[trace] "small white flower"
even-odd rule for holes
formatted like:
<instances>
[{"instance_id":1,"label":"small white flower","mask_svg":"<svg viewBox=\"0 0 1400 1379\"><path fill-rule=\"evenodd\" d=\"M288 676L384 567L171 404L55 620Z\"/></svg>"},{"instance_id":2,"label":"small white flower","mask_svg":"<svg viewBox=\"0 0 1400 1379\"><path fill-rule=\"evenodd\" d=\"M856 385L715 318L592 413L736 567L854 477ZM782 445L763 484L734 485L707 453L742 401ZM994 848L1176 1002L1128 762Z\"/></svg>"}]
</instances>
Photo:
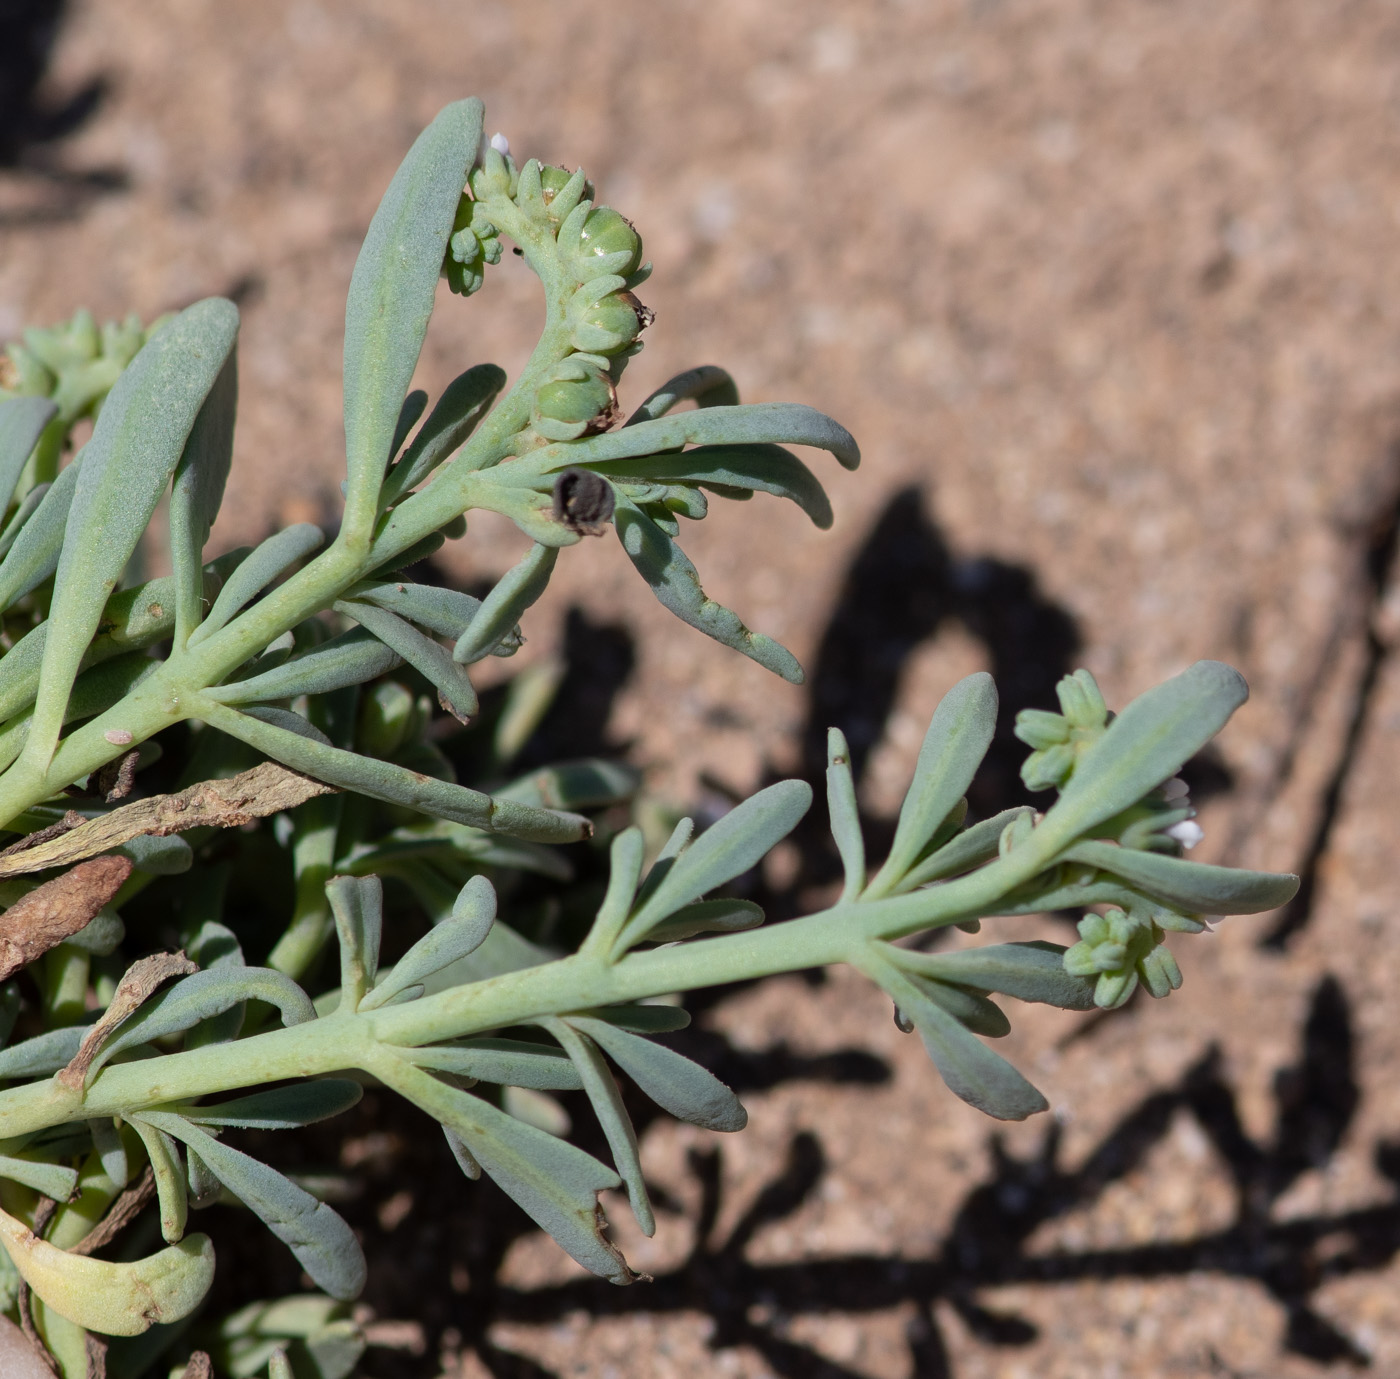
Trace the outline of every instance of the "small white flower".
<instances>
[{"instance_id":1,"label":"small white flower","mask_svg":"<svg viewBox=\"0 0 1400 1379\"><path fill-rule=\"evenodd\" d=\"M1204 837L1203 831L1198 824L1191 820L1184 820L1165 830L1165 834L1180 843L1184 848L1189 850L1198 844Z\"/></svg>"},{"instance_id":2,"label":"small white flower","mask_svg":"<svg viewBox=\"0 0 1400 1379\"><path fill-rule=\"evenodd\" d=\"M510 146L508 138L502 132L497 132L490 138L490 147L503 156L509 156L510 152Z\"/></svg>"}]
</instances>

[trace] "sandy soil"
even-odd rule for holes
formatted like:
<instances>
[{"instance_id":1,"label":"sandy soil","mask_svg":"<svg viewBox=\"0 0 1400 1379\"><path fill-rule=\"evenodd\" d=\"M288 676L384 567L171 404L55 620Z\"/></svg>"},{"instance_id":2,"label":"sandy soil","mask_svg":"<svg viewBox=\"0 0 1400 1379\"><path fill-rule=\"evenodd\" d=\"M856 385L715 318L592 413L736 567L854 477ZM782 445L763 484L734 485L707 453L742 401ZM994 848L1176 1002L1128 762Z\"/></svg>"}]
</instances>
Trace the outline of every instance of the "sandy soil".
<instances>
[{"instance_id":1,"label":"sandy soil","mask_svg":"<svg viewBox=\"0 0 1400 1379\"><path fill-rule=\"evenodd\" d=\"M1084 663L1116 703L1201 656L1238 664L1255 690L1205 773L1207 857L1305 872L1305 904L1178 944L1185 990L1102 1022L1027 1010L1011 1043L1058 1109L1003 1134L949 1095L878 996L847 972L728 993L706 1009L695 1045L744 1091L752 1127L726 1142L657 1122L644 1134L644 1164L670 1204L654 1242L627 1241L655 1283L610 1292L466 1186L445 1206L403 1175L428 1150L407 1123L379 1145L385 1199L365 1227L378 1243L368 1376L1027 1376L1400 1374L1399 930L1392 875L1400 772L1400 587L1392 581L1400 463L1400 12L1382 0L1019 0L520 3L90 0L73 6L30 112L53 113L97 78L106 84L84 122L0 171L0 337L88 304L101 318L231 292L244 307L242 411L233 491L215 541L261 537L272 523L330 512L340 474L339 313L360 235L412 135L446 100L476 92L517 152L588 168L604 198L638 222L657 272L643 294L659 318L626 381L632 402L681 366L725 362L748 398L814 402L851 427L866 451L859 475L824 470L839 517L828 534L771 500L720 510L686 537L711 593L790 646L814 673L798 691L677 625L653 603L610 538L568 553L524 655L606 659L603 732L648 767L651 790L681 803L753 788L771 771L809 768L817 732L839 721L857 746L871 816L894 809L930 710L955 677L982 666L997 672L1009 710L1047 702L1056 676ZM508 260L477 299L445 302L420 371L430 389L482 358L518 368L538 321L528 273ZM513 530L481 520L449 562L456 579L500 572L522 544ZM1014 756L998 748L985 799L1013 790Z\"/></svg>"}]
</instances>

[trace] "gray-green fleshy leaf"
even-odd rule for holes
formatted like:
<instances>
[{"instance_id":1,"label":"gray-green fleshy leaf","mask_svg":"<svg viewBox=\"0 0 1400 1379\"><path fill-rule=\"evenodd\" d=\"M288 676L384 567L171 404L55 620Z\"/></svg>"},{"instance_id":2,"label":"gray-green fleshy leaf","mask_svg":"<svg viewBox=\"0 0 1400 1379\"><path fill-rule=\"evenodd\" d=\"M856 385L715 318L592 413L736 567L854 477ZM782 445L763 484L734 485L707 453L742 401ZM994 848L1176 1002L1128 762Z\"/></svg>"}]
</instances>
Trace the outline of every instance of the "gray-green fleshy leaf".
<instances>
[{"instance_id":1,"label":"gray-green fleshy leaf","mask_svg":"<svg viewBox=\"0 0 1400 1379\"><path fill-rule=\"evenodd\" d=\"M1011 1025L1003 1011L985 996L939 980L930 980L918 973L910 978L922 994L954 1018L966 1029L982 1037L1001 1038L1010 1033Z\"/></svg>"},{"instance_id":2,"label":"gray-green fleshy leaf","mask_svg":"<svg viewBox=\"0 0 1400 1379\"><path fill-rule=\"evenodd\" d=\"M653 861L636 893L633 909L638 910L645 906L668 875L679 856L689 843L694 833L694 819L683 817L677 822L667 840Z\"/></svg>"},{"instance_id":3,"label":"gray-green fleshy leaf","mask_svg":"<svg viewBox=\"0 0 1400 1379\"><path fill-rule=\"evenodd\" d=\"M316 1284L333 1298L348 1300L357 1296L365 1283L366 1267L363 1253L351 1229L336 1212L275 1170L224 1143L179 1116L161 1112L145 1112L145 1119L183 1142L232 1193L247 1205L292 1252Z\"/></svg>"},{"instance_id":4,"label":"gray-green fleshy leaf","mask_svg":"<svg viewBox=\"0 0 1400 1379\"><path fill-rule=\"evenodd\" d=\"M567 1054L555 1047L500 1037L481 1037L444 1044L400 1050L401 1056L419 1066L494 1084L514 1086L542 1091L582 1089L583 1084L579 1072Z\"/></svg>"},{"instance_id":5,"label":"gray-green fleshy leaf","mask_svg":"<svg viewBox=\"0 0 1400 1379\"><path fill-rule=\"evenodd\" d=\"M625 424L624 430L665 415L683 401L693 400L701 408L720 406L730 407L739 405L739 396L736 384L727 371L713 364L693 368L673 377L647 397Z\"/></svg>"},{"instance_id":6,"label":"gray-green fleshy leaf","mask_svg":"<svg viewBox=\"0 0 1400 1379\"><path fill-rule=\"evenodd\" d=\"M133 1114L128 1118L142 1141L155 1179L162 1235L168 1243L176 1243L183 1238L188 1216L188 1188L185 1167L180 1158L178 1145L169 1133L150 1121L142 1114Z\"/></svg>"},{"instance_id":7,"label":"gray-green fleshy leaf","mask_svg":"<svg viewBox=\"0 0 1400 1379\"><path fill-rule=\"evenodd\" d=\"M469 595L449 588L392 581L367 581L352 587L347 596L357 601L368 602L419 625L440 636L456 639L481 606L481 601Z\"/></svg>"},{"instance_id":8,"label":"gray-green fleshy leaf","mask_svg":"<svg viewBox=\"0 0 1400 1379\"><path fill-rule=\"evenodd\" d=\"M592 1040L626 1073L648 1097L677 1118L710 1130L729 1132L741 1130L747 1122L747 1114L735 1094L699 1064L651 1040L629 1032L608 1021L576 1015L568 1017L568 1023Z\"/></svg>"},{"instance_id":9,"label":"gray-green fleshy leaf","mask_svg":"<svg viewBox=\"0 0 1400 1379\"><path fill-rule=\"evenodd\" d=\"M299 523L288 527L265 540L250 552L229 575L214 602L207 617L192 636L189 645L193 646L224 626L254 598L293 565L320 547L324 541L324 533L313 524Z\"/></svg>"},{"instance_id":10,"label":"gray-green fleshy leaf","mask_svg":"<svg viewBox=\"0 0 1400 1379\"><path fill-rule=\"evenodd\" d=\"M176 594L176 646L184 645L203 615L203 551L220 508L231 464L238 394L236 349L231 350L190 431L173 478L168 513L171 563Z\"/></svg>"},{"instance_id":11,"label":"gray-green fleshy leaf","mask_svg":"<svg viewBox=\"0 0 1400 1379\"><path fill-rule=\"evenodd\" d=\"M404 398L390 447L390 457L396 456L426 408L428 394L423 389L414 389Z\"/></svg>"},{"instance_id":12,"label":"gray-green fleshy leaf","mask_svg":"<svg viewBox=\"0 0 1400 1379\"><path fill-rule=\"evenodd\" d=\"M888 858L871 887L883 894L882 883L888 883L889 891L914 865L942 823L966 793L991 742L997 715L997 693L990 674L981 671L960 681L942 698L932 717L922 745L912 781L904 800Z\"/></svg>"},{"instance_id":13,"label":"gray-green fleshy leaf","mask_svg":"<svg viewBox=\"0 0 1400 1379\"><path fill-rule=\"evenodd\" d=\"M898 965L926 976L980 990L1004 994L1024 1001L1042 1003L1069 1010L1086 1011L1094 1009L1094 982L1065 972L1063 961L1064 947L1040 941L990 945L947 953L922 953L901 949L890 953L890 958Z\"/></svg>"},{"instance_id":14,"label":"gray-green fleshy leaf","mask_svg":"<svg viewBox=\"0 0 1400 1379\"><path fill-rule=\"evenodd\" d=\"M557 548L536 544L521 560L498 580L472 619L461 633L452 652L453 659L462 664L471 664L491 653L503 640L512 634L525 611L540 597L547 585L557 557Z\"/></svg>"},{"instance_id":15,"label":"gray-green fleshy leaf","mask_svg":"<svg viewBox=\"0 0 1400 1379\"><path fill-rule=\"evenodd\" d=\"M755 866L777 842L793 830L811 805L812 790L804 781L782 781L752 796L719 819L674 860L663 878L625 925L618 942L624 948L646 936L654 924Z\"/></svg>"},{"instance_id":16,"label":"gray-green fleshy leaf","mask_svg":"<svg viewBox=\"0 0 1400 1379\"><path fill-rule=\"evenodd\" d=\"M750 658L793 684L803 682L803 671L791 653L778 642L762 634L752 632L733 611L708 598L700 586L696 567L660 526L638 506L622 495L617 495L613 521L624 550L661 604L689 625Z\"/></svg>"},{"instance_id":17,"label":"gray-green fleshy leaf","mask_svg":"<svg viewBox=\"0 0 1400 1379\"><path fill-rule=\"evenodd\" d=\"M455 1160L466 1177L473 1182L479 1180L482 1174L481 1165L472 1155L465 1142L459 1134L447 1126L442 1126L443 1133Z\"/></svg>"},{"instance_id":18,"label":"gray-green fleshy leaf","mask_svg":"<svg viewBox=\"0 0 1400 1379\"><path fill-rule=\"evenodd\" d=\"M113 1119L101 1118L88 1121L94 1148L104 1171L118 1189L125 1189L130 1179L130 1164L125 1143Z\"/></svg>"},{"instance_id":19,"label":"gray-green fleshy leaf","mask_svg":"<svg viewBox=\"0 0 1400 1379\"><path fill-rule=\"evenodd\" d=\"M334 876L326 885L325 890L335 920L340 952L341 988L341 1010L355 1012L377 975L383 920L382 884L377 876Z\"/></svg>"},{"instance_id":20,"label":"gray-green fleshy leaf","mask_svg":"<svg viewBox=\"0 0 1400 1379\"><path fill-rule=\"evenodd\" d=\"M241 710L244 716L253 718L260 722L327 747L334 747L329 738L305 718L291 710L274 706L254 705Z\"/></svg>"},{"instance_id":21,"label":"gray-green fleshy leaf","mask_svg":"<svg viewBox=\"0 0 1400 1379\"><path fill-rule=\"evenodd\" d=\"M78 1178L77 1171L70 1167L22 1157L0 1156L0 1179L7 1179L33 1189L59 1202L68 1202L76 1187Z\"/></svg>"},{"instance_id":22,"label":"gray-green fleshy leaf","mask_svg":"<svg viewBox=\"0 0 1400 1379\"><path fill-rule=\"evenodd\" d=\"M81 930L63 941L74 948L98 956L106 956L115 951L125 937L125 926L119 914L108 906L102 910Z\"/></svg>"},{"instance_id":23,"label":"gray-green fleshy leaf","mask_svg":"<svg viewBox=\"0 0 1400 1379\"><path fill-rule=\"evenodd\" d=\"M719 898L685 906L653 927L647 934L647 941L655 943L673 942L708 932L738 932L759 926L765 918L763 909L753 902L739 899Z\"/></svg>"},{"instance_id":24,"label":"gray-green fleshy leaf","mask_svg":"<svg viewBox=\"0 0 1400 1379\"><path fill-rule=\"evenodd\" d=\"M403 658L366 628L354 628L303 654L260 674L206 691L209 697L222 704L240 704L293 698L302 695L317 695L363 683L400 666Z\"/></svg>"},{"instance_id":25,"label":"gray-green fleshy leaf","mask_svg":"<svg viewBox=\"0 0 1400 1379\"><path fill-rule=\"evenodd\" d=\"M901 894L942 878L957 875L997 856L1001 837L1007 828L1034 813L1031 806L1015 806L965 829L922 859L896 884L893 894Z\"/></svg>"},{"instance_id":26,"label":"gray-green fleshy leaf","mask_svg":"<svg viewBox=\"0 0 1400 1379\"><path fill-rule=\"evenodd\" d=\"M816 409L800 404L766 403L731 406L712 406L644 421L582 440L543 448L537 459L543 472L575 464L596 464L679 449L685 445L803 444L830 451L846 469L855 469L859 463L859 449L848 431Z\"/></svg>"},{"instance_id":27,"label":"gray-green fleshy leaf","mask_svg":"<svg viewBox=\"0 0 1400 1379\"><path fill-rule=\"evenodd\" d=\"M847 740L839 728L832 727L828 732L827 798L831 830L843 865L844 882L840 902L854 900L864 888L866 879L866 860L864 843Z\"/></svg>"},{"instance_id":28,"label":"gray-green fleshy leaf","mask_svg":"<svg viewBox=\"0 0 1400 1379\"><path fill-rule=\"evenodd\" d=\"M208 701L196 712L207 722L295 770L332 785L458 823L535 842L558 843L578 841L592 833L588 820L579 815L540 809L500 799L393 765L330 746Z\"/></svg>"},{"instance_id":29,"label":"gray-green fleshy leaf","mask_svg":"<svg viewBox=\"0 0 1400 1379\"><path fill-rule=\"evenodd\" d=\"M655 1233L655 1219L640 1166L638 1142L630 1117L622 1101L620 1090L598 1047L571 1024L558 1018L546 1018L539 1022L562 1046L578 1070L587 1096L606 1138L616 1167L625 1184L633 1214L642 1233L649 1237Z\"/></svg>"},{"instance_id":30,"label":"gray-green fleshy leaf","mask_svg":"<svg viewBox=\"0 0 1400 1379\"><path fill-rule=\"evenodd\" d=\"M768 444L702 446L677 454L667 453L629 459L589 463L587 469L620 483L632 479L668 484L695 484L722 493L732 490L760 492L788 498L803 510L816 526L825 530L832 525L833 515L828 497L815 475L798 457L781 446Z\"/></svg>"},{"instance_id":31,"label":"gray-green fleshy leaf","mask_svg":"<svg viewBox=\"0 0 1400 1379\"><path fill-rule=\"evenodd\" d=\"M1048 1108L1047 1100L1008 1062L985 1045L906 976L882 961L861 967L890 995L903 1017L914 1024L946 1084L960 1098L989 1115L1001 1120L1020 1120Z\"/></svg>"},{"instance_id":32,"label":"gray-green fleshy leaf","mask_svg":"<svg viewBox=\"0 0 1400 1379\"><path fill-rule=\"evenodd\" d=\"M551 494L537 492L527 487L511 487L504 481L498 481L498 486L490 491L488 499L482 504L510 519L530 539L546 546L563 547L576 544L583 539L582 534L559 520L554 514ZM519 484L540 483L539 477L521 472ZM506 480L518 478L513 474L507 474Z\"/></svg>"},{"instance_id":33,"label":"gray-green fleshy leaf","mask_svg":"<svg viewBox=\"0 0 1400 1379\"><path fill-rule=\"evenodd\" d=\"M51 576L58 566L68 519L81 468L84 451L67 466L47 488L37 508L23 524L0 564L0 610L8 608Z\"/></svg>"},{"instance_id":34,"label":"gray-green fleshy leaf","mask_svg":"<svg viewBox=\"0 0 1400 1379\"><path fill-rule=\"evenodd\" d=\"M23 754L34 769L47 770L61 730L65 707L84 653L99 625L102 609L118 582L180 460L197 417L233 349L239 323L237 308L227 300L212 297L187 308L154 334L115 383L104 404L83 457L68 516L56 574L34 720Z\"/></svg>"},{"instance_id":35,"label":"gray-green fleshy leaf","mask_svg":"<svg viewBox=\"0 0 1400 1379\"><path fill-rule=\"evenodd\" d=\"M112 850L130 859L135 869L154 876L184 874L193 864L193 852L188 842L179 836L138 835Z\"/></svg>"},{"instance_id":36,"label":"gray-green fleshy leaf","mask_svg":"<svg viewBox=\"0 0 1400 1379\"><path fill-rule=\"evenodd\" d=\"M621 1285L636 1279L616 1247L604 1235L596 1194L620 1185L616 1173L574 1146L510 1116L469 1093L447 1085L419 1069L401 1063L395 1068L378 1069L383 1080L460 1136L473 1158L514 1200L576 1260L593 1273Z\"/></svg>"},{"instance_id":37,"label":"gray-green fleshy leaf","mask_svg":"<svg viewBox=\"0 0 1400 1379\"><path fill-rule=\"evenodd\" d=\"M437 283L461 195L481 139L483 106L473 98L448 104L416 139L381 200L356 262L347 299L344 358L344 414L348 471L345 528L369 538L401 408L418 361L433 306Z\"/></svg>"},{"instance_id":38,"label":"gray-green fleshy leaf","mask_svg":"<svg viewBox=\"0 0 1400 1379\"><path fill-rule=\"evenodd\" d=\"M381 495L381 506L388 507L413 488L465 442L506 382L505 372L496 365L483 364L472 367L452 381L444 391L417 436L387 477Z\"/></svg>"},{"instance_id":39,"label":"gray-green fleshy leaf","mask_svg":"<svg viewBox=\"0 0 1400 1379\"><path fill-rule=\"evenodd\" d=\"M486 877L477 874L464 885L454 905L451 917L436 925L404 954L384 981L359 1001L359 1010L371 1010L391 1001L409 988L420 983L449 964L475 951L486 939L496 916L496 898L494 889Z\"/></svg>"},{"instance_id":40,"label":"gray-green fleshy leaf","mask_svg":"<svg viewBox=\"0 0 1400 1379\"><path fill-rule=\"evenodd\" d=\"M1133 805L1172 776L1224 727L1231 715L1247 699L1248 687L1239 672L1221 662L1203 661L1137 697L1108 726L1107 730L1079 759L1067 784L1039 827L1046 841L1068 842Z\"/></svg>"},{"instance_id":41,"label":"gray-green fleshy leaf","mask_svg":"<svg viewBox=\"0 0 1400 1379\"><path fill-rule=\"evenodd\" d=\"M243 969L246 964L238 938L228 927L211 918L205 921L187 943L187 954L202 969L211 970ZM188 1049L212 1044L229 1042L239 1037L247 1009L240 1003L192 1028L186 1036L184 1047ZM219 905L223 905L221 888Z\"/></svg>"},{"instance_id":42,"label":"gray-green fleshy leaf","mask_svg":"<svg viewBox=\"0 0 1400 1379\"><path fill-rule=\"evenodd\" d=\"M27 461L45 428L57 413L57 406L48 398L36 396L18 396L0 400L0 513L8 508Z\"/></svg>"},{"instance_id":43,"label":"gray-green fleshy leaf","mask_svg":"<svg viewBox=\"0 0 1400 1379\"><path fill-rule=\"evenodd\" d=\"M1296 875L1264 873L1198 863L1159 853L1126 848L1099 841L1084 841L1068 851L1066 859L1086 863L1125 880L1135 888L1186 912L1228 915L1262 913L1286 904L1298 890L1299 879Z\"/></svg>"},{"instance_id":44,"label":"gray-green fleshy leaf","mask_svg":"<svg viewBox=\"0 0 1400 1379\"><path fill-rule=\"evenodd\" d=\"M26 493L13 515L0 532L0 559L9 551L31 518L41 505L51 486L48 482L37 484Z\"/></svg>"},{"instance_id":45,"label":"gray-green fleshy leaf","mask_svg":"<svg viewBox=\"0 0 1400 1379\"><path fill-rule=\"evenodd\" d=\"M640 773L623 763L597 758L555 764L535 770L497 789L496 797L552 809L572 809L596 808L628 799L635 793L640 783Z\"/></svg>"},{"instance_id":46,"label":"gray-green fleshy leaf","mask_svg":"<svg viewBox=\"0 0 1400 1379\"><path fill-rule=\"evenodd\" d=\"M353 618L427 679L437 689L440 701L459 721L465 722L477 713L479 706L477 696L465 670L448 651L409 622L373 603L346 600L335 603L335 610Z\"/></svg>"},{"instance_id":47,"label":"gray-green fleshy leaf","mask_svg":"<svg viewBox=\"0 0 1400 1379\"><path fill-rule=\"evenodd\" d=\"M609 856L609 879L606 891L584 946L586 950L606 958L610 956L617 938L625 924L637 897L645 855L645 839L641 830L634 825L618 833L611 842Z\"/></svg>"},{"instance_id":48,"label":"gray-green fleshy leaf","mask_svg":"<svg viewBox=\"0 0 1400 1379\"><path fill-rule=\"evenodd\" d=\"M52 1030L0 1050L0 1080L31 1079L49 1075L64 1067L72 1060L87 1031L85 1027L79 1026Z\"/></svg>"},{"instance_id":49,"label":"gray-green fleshy leaf","mask_svg":"<svg viewBox=\"0 0 1400 1379\"><path fill-rule=\"evenodd\" d=\"M186 1119L201 1125L273 1130L304 1126L332 1118L357 1105L364 1091L358 1082L343 1078L314 1078L215 1104L172 1108Z\"/></svg>"},{"instance_id":50,"label":"gray-green fleshy leaf","mask_svg":"<svg viewBox=\"0 0 1400 1379\"><path fill-rule=\"evenodd\" d=\"M289 977L271 968L217 968L188 975L155 995L121 1025L93 1060L86 1079L89 1083L103 1065L121 1050L179 1033L248 999L259 1000L277 1007L284 1025L290 1026L315 1018L314 1006L304 992Z\"/></svg>"}]
</instances>

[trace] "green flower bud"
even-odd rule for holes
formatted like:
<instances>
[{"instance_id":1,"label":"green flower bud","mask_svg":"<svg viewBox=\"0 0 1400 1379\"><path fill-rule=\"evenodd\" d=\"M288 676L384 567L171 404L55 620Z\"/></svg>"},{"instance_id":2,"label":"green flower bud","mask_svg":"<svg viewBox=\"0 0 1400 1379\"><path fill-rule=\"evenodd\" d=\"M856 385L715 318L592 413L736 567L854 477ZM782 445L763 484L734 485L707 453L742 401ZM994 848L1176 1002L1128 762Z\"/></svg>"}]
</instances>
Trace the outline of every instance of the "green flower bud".
<instances>
[{"instance_id":1,"label":"green flower bud","mask_svg":"<svg viewBox=\"0 0 1400 1379\"><path fill-rule=\"evenodd\" d=\"M1070 744L1063 743L1032 753L1022 765L1021 776L1027 788L1034 791L1063 786L1072 772L1076 760L1074 749Z\"/></svg>"},{"instance_id":2,"label":"green flower bud","mask_svg":"<svg viewBox=\"0 0 1400 1379\"><path fill-rule=\"evenodd\" d=\"M1015 736L1036 750L1045 750L1053 746L1068 742L1070 734L1070 725L1062 715L1043 710L1026 709L1017 714L1014 730Z\"/></svg>"},{"instance_id":3,"label":"green flower bud","mask_svg":"<svg viewBox=\"0 0 1400 1379\"><path fill-rule=\"evenodd\" d=\"M575 324L570 340L576 349L591 353L610 354L630 344L655 317L631 292L617 291L592 303Z\"/></svg>"},{"instance_id":4,"label":"green flower bud","mask_svg":"<svg viewBox=\"0 0 1400 1379\"><path fill-rule=\"evenodd\" d=\"M547 203L552 202L557 195L568 183L573 175L567 169L552 165L542 165L540 169L540 178L543 197Z\"/></svg>"},{"instance_id":5,"label":"green flower bud","mask_svg":"<svg viewBox=\"0 0 1400 1379\"><path fill-rule=\"evenodd\" d=\"M469 182L473 195L479 202L493 195L513 196L519 179L519 173L512 159L489 145L484 154L481 166L472 172Z\"/></svg>"},{"instance_id":6,"label":"green flower bud","mask_svg":"<svg viewBox=\"0 0 1400 1379\"><path fill-rule=\"evenodd\" d=\"M607 429L616 416L616 392L611 380L604 374L576 366L570 368L569 360L560 369L567 374L544 383L536 393L533 422L536 430L548 440L558 441L575 439L583 435Z\"/></svg>"},{"instance_id":7,"label":"green flower bud","mask_svg":"<svg viewBox=\"0 0 1400 1379\"><path fill-rule=\"evenodd\" d=\"M1143 983L1153 997L1162 998L1182 985L1182 974L1174 957L1164 945L1159 944L1139 964L1139 973Z\"/></svg>"},{"instance_id":8,"label":"green flower bud","mask_svg":"<svg viewBox=\"0 0 1400 1379\"><path fill-rule=\"evenodd\" d=\"M1063 713L1057 714L1042 710L1024 710L1017 714L1015 736L1035 749L1021 768L1022 779L1030 790L1065 787L1079 758L1103 735L1110 717L1094 678L1087 670L1080 669L1060 681L1056 689Z\"/></svg>"},{"instance_id":9,"label":"green flower bud","mask_svg":"<svg viewBox=\"0 0 1400 1379\"><path fill-rule=\"evenodd\" d=\"M1114 1009L1126 1003L1140 981L1154 997L1164 996L1181 985L1181 973L1173 957L1162 944L1163 930L1153 919L1114 908L1102 915L1088 913L1078 925L1081 940L1066 951L1062 959L1066 972L1079 977L1097 976L1094 1002L1102 1009Z\"/></svg>"},{"instance_id":10,"label":"green flower bud","mask_svg":"<svg viewBox=\"0 0 1400 1379\"><path fill-rule=\"evenodd\" d=\"M1064 716L1073 728L1102 730L1106 726L1108 714L1105 702L1094 678L1090 672L1084 669L1079 669L1069 676L1064 677L1057 686L1057 693Z\"/></svg>"},{"instance_id":11,"label":"green flower bud","mask_svg":"<svg viewBox=\"0 0 1400 1379\"><path fill-rule=\"evenodd\" d=\"M618 274L625 277L636 270L641 260L642 242L634 227L618 212L608 207L598 207L589 212L579 228L576 242L561 229L560 244L581 279L585 281L604 275Z\"/></svg>"}]
</instances>

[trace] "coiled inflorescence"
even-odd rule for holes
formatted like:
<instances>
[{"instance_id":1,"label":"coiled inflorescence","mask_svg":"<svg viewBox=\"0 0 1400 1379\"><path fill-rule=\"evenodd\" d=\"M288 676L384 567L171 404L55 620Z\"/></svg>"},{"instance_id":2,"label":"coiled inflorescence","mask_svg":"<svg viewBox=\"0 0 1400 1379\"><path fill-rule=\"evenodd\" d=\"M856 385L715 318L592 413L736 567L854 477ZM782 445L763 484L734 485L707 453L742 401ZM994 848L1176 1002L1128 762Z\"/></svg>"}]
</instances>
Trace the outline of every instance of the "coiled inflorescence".
<instances>
[{"instance_id":1,"label":"coiled inflorescence","mask_svg":"<svg viewBox=\"0 0 1400 1379\"><path fill-rule=\"evenodd\" d=\"M609 429L620 419L615 388L628 359L641 348L638 337L654 316L632 293L651 271L641 260L642 242L631 222L610 207L593 205L594 190L581 169L573 172L531 159L519 170L508 154L490 145L461 200L443 271L453 291L467 296L481 287L486 265L498 263L501 257L500 228L492 218L522 218L526 226L550 236L568 293L564 306L571 351L550 370L535 392L530 423L540 443L567 441Z\"/></svg>"}]
</instances>

